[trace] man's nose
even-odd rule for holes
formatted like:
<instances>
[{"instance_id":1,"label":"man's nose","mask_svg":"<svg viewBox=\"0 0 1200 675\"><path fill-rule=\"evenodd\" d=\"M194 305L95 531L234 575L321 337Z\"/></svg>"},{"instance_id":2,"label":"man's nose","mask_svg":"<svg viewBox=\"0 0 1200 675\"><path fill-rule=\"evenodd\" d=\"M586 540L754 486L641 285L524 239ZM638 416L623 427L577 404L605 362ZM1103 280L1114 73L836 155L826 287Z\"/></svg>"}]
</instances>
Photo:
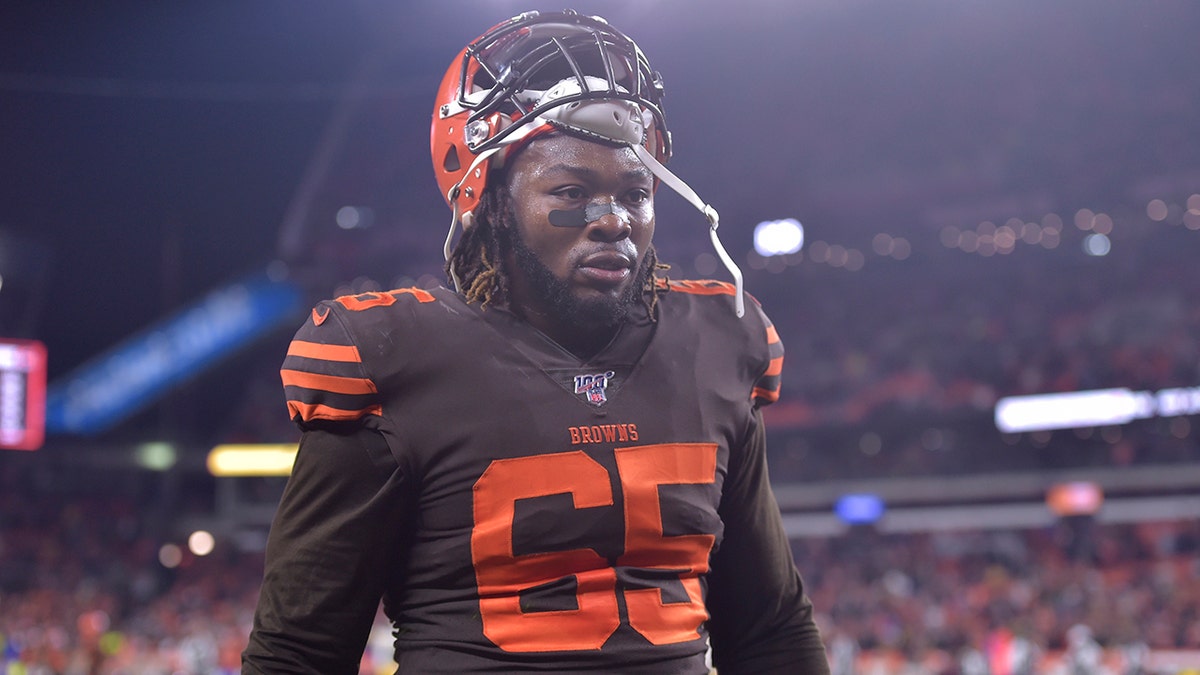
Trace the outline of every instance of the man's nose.
<instances>
[{"instance_id":1,"label":"man's nose","mask_svg":"<svg viewBox=\"0 0 1200 675\"><path fill-rule=\"evenodd\" d=\"M603 201L590 203L587 208L589 218L586 226L589 238L601 241L617 241L629 237L632 231L632 217L627 209L614 199L608 199Z\"/></svg>"}]
</instances>

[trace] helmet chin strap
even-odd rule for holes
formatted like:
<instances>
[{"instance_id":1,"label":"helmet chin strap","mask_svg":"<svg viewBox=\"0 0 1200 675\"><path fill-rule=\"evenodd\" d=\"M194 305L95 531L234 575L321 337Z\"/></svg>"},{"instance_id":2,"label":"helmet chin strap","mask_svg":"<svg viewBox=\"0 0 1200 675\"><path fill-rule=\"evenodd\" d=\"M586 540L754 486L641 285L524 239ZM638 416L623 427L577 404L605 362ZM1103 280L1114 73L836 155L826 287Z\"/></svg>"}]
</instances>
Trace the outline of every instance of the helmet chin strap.
<instances>
[{"instance_id":1,"label":"helmet chin strap","mask_svg":"<svg viewBox=\"0 0 1200 675\"><path fill-rule=\"evenodd\" d=\"M716 210L710 205L704 202L692 188L663 165L639 143L628 144L650 171L665 184L670 187L703 214L710 223L710 239L714 248L726 268L734 278L736 291L735 300L735 310L738 317L744 316L743 274L723 246L718 236L719 216Z\"/></svg>"},{"instance_id":2,"label":"helmet chin strap","mask_svg":"<svg viewBox=\"0 0 1200 675\"><path fill-rule=\"evenodd\" d=\"M463 293L461 281L451 260L453 239L460 222L463 222L464 233L471 223L473 213L462 214L458 200L462 183L485 161L506 146L497 146L479 154L466 171L463 178L450 189L447 194L448 199L452 206L452 218L443 248L444 258L449 264L448 270L457 292Z\"/></svg>"}]
</instances>

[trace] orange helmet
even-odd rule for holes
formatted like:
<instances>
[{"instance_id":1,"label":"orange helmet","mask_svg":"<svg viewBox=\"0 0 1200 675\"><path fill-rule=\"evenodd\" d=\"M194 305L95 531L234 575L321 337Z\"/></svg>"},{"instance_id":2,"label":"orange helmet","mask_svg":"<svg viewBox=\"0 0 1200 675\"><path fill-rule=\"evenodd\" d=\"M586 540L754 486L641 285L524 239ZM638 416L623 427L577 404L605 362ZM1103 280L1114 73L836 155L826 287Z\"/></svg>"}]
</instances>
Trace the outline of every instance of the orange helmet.
<instances>
[{"instance_id":1,"label":"orange helmet","mask_svg":"<svg viewBox=\"0 0 1200 675\"><path fill-rule=\"evenodd\" d=\"M560 130L594 140L631 148L658 181L664 182L701 212L708 221L712 245L736 281L735 310L739 318L744 312L741 273L717 237L718 213L664 165L671 155L671 137L664 120L662 80L635 43L602 19L566 10L553 13L527 12L495 26L463 49L445 74L437 94L431 129L431 153L438 184L453 213L443 250L450 263L456 227L470 228L491 169L501 166L509 154L538 134ZM461 282L451 262L447 269L457 289L461 290Z\"/></svg>"},{"instance_id":2,"label":"orange helmet","mask_svg":"<svg viewBox=\"0 0 1200 675\"><path fill-rule=\"evenodd\" d=\"M599 17L589 17L567 10L553 13L527 12L497 25L465 47L447 70L437 93L431 128L431 151L435 174L443 196L466 227L486 185L490 169L503 163L507 154L539 133L559 129L602 141L643 146L661 163L670 157L670 137L662 111L663 83L636 44Z\"/></svg>"}]
</instances>

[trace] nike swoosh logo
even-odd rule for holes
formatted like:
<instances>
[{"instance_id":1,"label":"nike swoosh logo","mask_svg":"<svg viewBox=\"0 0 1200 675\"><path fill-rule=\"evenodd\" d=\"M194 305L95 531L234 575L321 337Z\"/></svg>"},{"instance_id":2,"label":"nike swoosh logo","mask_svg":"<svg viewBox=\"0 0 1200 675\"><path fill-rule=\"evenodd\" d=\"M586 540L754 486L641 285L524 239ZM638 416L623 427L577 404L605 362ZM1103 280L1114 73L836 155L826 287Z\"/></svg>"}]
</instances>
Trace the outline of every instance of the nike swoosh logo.
<instances>
[{"instance_id":1,"label":"nike swoosh logo","mask_svg":"<svg viewBox=\"0 0 1200 675\"><path fill-rule=\"evenodd\" d=\"M314 325L319 326L326 320L330 313L331 309L326 306L323 313L319 313L317 308L312 308L312 318Z\"/></svg>"}]
</instances>

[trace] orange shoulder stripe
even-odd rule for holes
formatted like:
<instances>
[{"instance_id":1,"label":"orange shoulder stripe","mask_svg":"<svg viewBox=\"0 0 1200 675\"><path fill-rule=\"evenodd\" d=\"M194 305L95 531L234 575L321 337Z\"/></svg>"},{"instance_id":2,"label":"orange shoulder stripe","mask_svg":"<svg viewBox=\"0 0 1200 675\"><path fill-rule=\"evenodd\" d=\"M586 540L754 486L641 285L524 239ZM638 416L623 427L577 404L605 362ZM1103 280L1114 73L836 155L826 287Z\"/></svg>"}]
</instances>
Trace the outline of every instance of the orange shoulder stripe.
<instances>
[{"instance_id":1,"label":"orange shoulder stripe","mask_svg":"<svg viewBox=\"0 0 1200 675\"><path fill-rule=\"evenodd\" d=\"M282 369L280 373L284 386L297 386L309 389L344 394L370 394L377 393L376 387L370 379L334 376L289 369Z\"/></svg>"},{"instance_id":2,"label":"orange shoulder stripe","mask_svg":"<svg viewBox=\"0 0 1200 675\"><path fill-rule=\"evenodd\" d=\"M764 372L762 376L775 376L782 373L783 357L781 356L770 360L768 367Z\"/></svg>"},{"instance_id":3,"label":"orange shoulder stripe","mask_svg":"<svg viewBox=\"0 0 1200 675\"><path fill-rule=\"evenodd\" d=\"M305 421L317 420L350 421L357 420L367 415L382 415L382 409L380 405L372 405L356 410L346 410L334 408L321 404L308 404L294 400L289 400L287 404L289 412L294 420L296 416Z\"/></svg>"},{"instance_id":4,"label":"orange shoulder stripe","mask_svg":"<svg viewBox=\"0 0 1200 675\"><path fill-rule=\"evenodd\" d=\"M334 345L317 343L299 340L292 340L288 350L287 355L328 361L361 363L361 357L357 347L353 345Z\"/></svg>"},{"instance_id":5,"label":"orange shoulder stripe","mask_svg":"<svg viewBox=\"0 0 1200 675\"><path fill-rule=\"evenodd\" d=\"M353 311L360 311L376 307L386 307L395 304L398 295L405 294L410 294L421 303L435 302L434 296L429 292L419 288L413 287L411 288L402 288L384 292L371 291L358 294L341 296L335 299L347 309Z\"/></svg>"},{"instance_id":6,"label":"orange shoulder stripe","mask_svg":"<svg viewBox=\"0 0 1200 675\"><path fill-rule=\"evenodd\" d=\"M731 284L714 280L673 280L666 284L662 279L656 281L657 288L668 288L672 291L700 295L732 295L736 294L736 288Z\"/></svg>"},{"instance_id":7,"label":"orange shoulder stripe","mask_svg":"<svg viewBox=\"0 0 1200 675\"><path fill-rule=\"evenodd\" d=\"M776 329L774 325L768 324L766 328L766 335L768 344L780 342L780 338Z\"/></svg>"}]
</instances>

